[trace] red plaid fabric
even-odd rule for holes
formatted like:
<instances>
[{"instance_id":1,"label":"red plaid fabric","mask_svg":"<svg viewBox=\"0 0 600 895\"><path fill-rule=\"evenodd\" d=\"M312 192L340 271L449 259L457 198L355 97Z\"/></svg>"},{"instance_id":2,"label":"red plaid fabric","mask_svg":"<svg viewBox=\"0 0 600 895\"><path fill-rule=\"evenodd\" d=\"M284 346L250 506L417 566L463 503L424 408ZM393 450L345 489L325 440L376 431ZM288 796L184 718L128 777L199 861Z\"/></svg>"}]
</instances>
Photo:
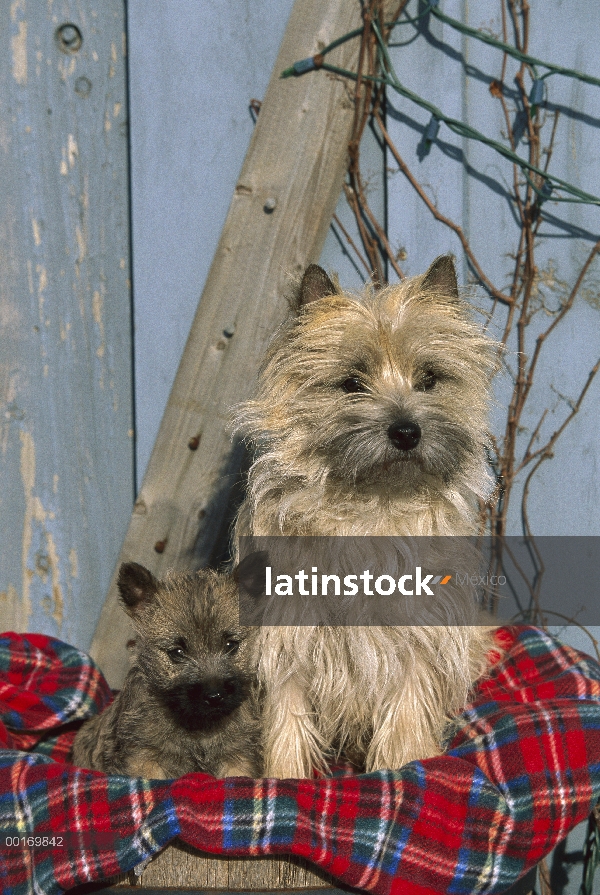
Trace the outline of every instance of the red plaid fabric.
<instances>
[{"instance_id":1,"label":"red plaid fabric","mask_svg":"<svg viewBox=\"0 0 600 895\"><path fill-rule=\"evenodd\" d=\"M600 795L600 666L534 627L500 630L506 653L460 716L456 732L444 756L377 773L312 780L217 779L194 773L173 781L150 781L83 771L65 761L78 722L107 705L111 694L98 669L86 655L54 639L38 635L1 635L0 646L0 880L3 893L58 892L130 869L177 837L206 852L238 856L288 854L303 856L347 885L382 894L431 895L441 893L500 893L509 887L585 818Z\"/></svg>"}]
</instances>

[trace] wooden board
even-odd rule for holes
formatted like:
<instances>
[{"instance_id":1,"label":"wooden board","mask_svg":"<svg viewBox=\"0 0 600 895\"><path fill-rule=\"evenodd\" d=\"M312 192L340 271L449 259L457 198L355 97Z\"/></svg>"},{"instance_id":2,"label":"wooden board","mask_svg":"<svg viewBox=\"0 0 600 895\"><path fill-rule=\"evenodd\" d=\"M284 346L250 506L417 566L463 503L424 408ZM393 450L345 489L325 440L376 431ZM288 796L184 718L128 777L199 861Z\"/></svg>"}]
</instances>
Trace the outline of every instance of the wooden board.
<instances>
[{"instance_id":1,"label":"wooden board","mask_svg":"<svg viewBox=\"0 0 600 895\"><path fill-rule=\"evenodd\" d=\"M133 490L131 390L131 315L130 310L124 16L124 0L0 1L0 366L0 630L43 631L85 648L90 643L130 512Z\"/></svg>"},{"instance_id":2,"label":"wooden board","mask_svg":"<svg viewBox=\"0 0 600 895\"><path fill-rule=\"evenodd\" d=\"M147 865L107 882L107 887L95 891L117 894L132 890L147 895L157 895L162 892L181 893L214 893L242 895L246 892L257 893L275 891L301 891L303 895L340 895L344 891L356 891L339 887L335 880L299 859L295 860L259 858L242 860L219 858L202 854L181 844L169 845ZM533 895L538 869L534 867L519 881L507 891L505 895ZM82 887L82 895L88 887ZM73 895L81 890L75 889Z\"/></svg>"},{"instance_id":3,"label":"wooden board","mask_svg":"<svg viewBox=\"0 0 600 895\"><path fill-rule=\"evenodd\" d=\"M136 879L141 885L159 889L173 886L201 890L249 891L256 890L324 890L328 893L335 884L332 878L300 859L270 858L239 859L218 857L201 853L180 842L168 846L147 865ZM132 872L121 878L120 885L125 886L131 882Z\"/></svg>"},{"instance_id":4,"label":"wooden board","mask_svg":"<svg viewBox=\"0 0 600 895\"><path fill-rule=\"evenodd\" d=\"M360 3L343 0L296 0L215 256L167 406L156 442L118 562L137 560L160 576L168 569L198 567L208 561L217 545L228 538L223 523L225 508L244 453L240 444L232 446L227 424L233 405L251 394L258 364L272 331L285 313L290 277L298 276L307 263L317 259L342 185L353 107L346 82L321 73L281 81L279 73L296 60L312 55L336 37L360 25ZM129 632L116 600L114 579L92 644L92 653L113 686L119 686L128 667L125 645ZM355 66L359 42L353 40L334 51L329 58L346 67Z\"/></svg>"}]
</instances>

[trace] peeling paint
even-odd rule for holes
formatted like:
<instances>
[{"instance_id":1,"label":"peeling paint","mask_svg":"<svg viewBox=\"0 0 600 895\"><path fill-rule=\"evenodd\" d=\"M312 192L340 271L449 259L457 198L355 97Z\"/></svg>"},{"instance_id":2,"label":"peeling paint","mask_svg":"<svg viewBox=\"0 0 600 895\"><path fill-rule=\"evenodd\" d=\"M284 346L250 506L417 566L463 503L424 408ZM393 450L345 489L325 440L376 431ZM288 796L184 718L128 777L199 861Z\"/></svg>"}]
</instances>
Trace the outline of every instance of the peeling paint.
<instances>
[{"instance_id":1,"label":"peeling paint","mask_svg":"<svg viewBox=\"0 0 600 895\"><path fill-rule=\"evenodd\" d=\"M33 233L34 243L36 247L41 245L41 238L40 229L38 221L34 218L32 218L32 227Z\"/></svg>"},{"instance_id":2,"label":"peeling paint","mask_svg":"<svg viewBox=\"0 0 600 895\"><path fill-rule=\"evenodd\" d=\"M11 330L18 333L21 323L21 317L17 306L6 296L0 294L0 329Z\"/></svg>"},{"instance_id":3,"label":"peeling paint","mask_svg":"<svg viewBox=\"0 0 600 895\"><path fill-rule=\"evenodd\" d=\"M596 310L600 310L600 288L597 284L588 286L581 288L581 295L583 300Z\"/></svg>"},{"instance_id":4,"label":"peeling paint","mask_svg":"<svg viewBox=\"0 0 600 895\"><path fill-rule=\"evenodd\" d=\"M111 63L109 67L109 78L114 78L116 71L116 67L118 60L116 43L112 42L111 45Z\"/></svg>"},{"instance_id":5,"label":"peeling paint","mask_svg":"<svg viewBox=\"0 0 600 895\"><path fill-rule=\"evenodd\" d=\"M76 550L72 548L69 553L70 573L72 578L79 578L78 559Z\"/></svg>"},{"instance_id":6,"label":"peeling paint","mask_svg":"<svg viewBox=\"0 0 600 895\"><path fill-rule=\"evenodd\" d=\"M69 168L73 168L76 160L78 156L78 148L77 143L73 135L69 134L68 136L67 153Z\"/></svg>"},{"instance_id":7,"label":"peeling paint","mask_svg":"<svg viewBox=\"0 0 600 895\"><path fill-rule=\"evenodd\" d=\"M79 265L85 259L87 252L87 248L85 236L81 229L76 225L76 238L78 249L78 257L75 264Z\"/></svg>"},{"instance_id":8,"label":"peeling paint","mask_svg":"<svg viewBox=\"0 0 600 895\"><path fill-rule=\"evenodd\" d=\"M94 321L99 328L100 343L96 350L96 356L100 359L104 358L106 347L104 321L103 317L104 307L104 287L102 286L100 291L95 289L92 299L92 312ZM99 378L99 385L102 390L104 387L104 372Z\"/></svg>"},{"instance_id":9,"label":"peeling paint","mask_svg":"<svg viewBox=\"0 0 600 895\"><path fill-rule=\"evenodd\" d=\"M49 563L49 570L52 581L52 596L53 604L51 615L59 627L62 626L64 615L64 601L62 591L60 584L60 570L58 553L52 533L47 529L45 529L45 537ZM36 520L43 524L46 517L40 502L36 499L36 507L39 511L40 517Z\"/></svg>"},{"instance_id":10,"label":"peeling paint","mask_svg":"<svg viewBox=\"0 0 600 895\"><path fill-rule=\"evenodd\" d=\"M97 325L103 330L103 322L102 318L103 304L103 299L100 291L96 290L93 294L92 306L93 318Z\"/></svg>"},{"instance_id":11,"label":"peeling paint","mask_svg":"<svg viewBox=\"0 0 600 895\"><path fill-rule=\"evenodd\" d=\"M31 525L32 521L32 492L35 480L35 449L33 439L29 432L22 430L19 433L21 443L20 464L20 470L25 496L25 506L22 541L22 557L21 561L22 579L22 599L28 619L31 614L30 585L33 573L28 570L27 563L32 537Z\"/></svg>"},{"instance_id":12,"label":"peeling paint","mask_svg":"<svg viewBox=\"0 0 600 895\"><path fill-rule=\"evenodd\" d=\"M4 415L4 420L0 420L0 443L3 456L6 456L8 447L11 424L14 420L22 420L25 415L24 411L20 408L17 400L25 390L24 377L21 371L13 371L8 364L0 364L0 375L4 391L4 396L6 408Z\"/></svg>"},{"instance_id":13,"label":"peeling paint","mask_svg":"<svg viewBox=\"0 0 600 895\"><path fill-rule=\"evenodd\" d=\"M80 201L81 205L84 210L89 210L89 174L85 174L83 180L84 184L83 191L80 196Z\"/></svg>"},{"instance_id":14,"label":"peeling paint","mask_svg":"<svg viewBox=\"0 0 600 895\"><path fill-rule=\"evenodd\" d=\"M113 117L117 118L121 111L122 105L123 104L119 102L115 102L113 108Z\"/></svg>"},{"instance_id":15,"label":"peeling paint","mask_svg":"<svg viewBox=\"0 0 600 895\"><path fill-rule=\"evenodd\" d=\"M9 130L6 121L0 121L0 146L5 153L8 154L10 150L11 142L11 138L9 134Z\"/></svg>"},{"instance_id":16,"label":"peeling paint","mask_svg":"<svg viewBox=\"0 0 600 895\"><path fill-rule=\"evenodd\" d=\"M10 7L10 11L11 21L16 22L19 12L24 13L25 11L25 0L13 0Z\"/></svg>"},{"instance_id":17,"label":"peeling paint","mask_svg":"<svg viewBox=\"0 0 600 895\"><path fill-rule=\"evenodd\" d=\"M48 285L48 279L46 267L42 265L36 265L36 272L38 276L38 287L37 291L38 299L38 306L40 321L43 319L43 310L45 298L44 293Z\"/></svg>"},{"instance_id":18,"label":"peeling paint","mask_svg":"<svg viewBox=\"0 0 600 895\"><path fill-rule=\"evenodd\" d=\"M24 86L27 84L27 22L23 21L18 23L18 34L11 37L12 67L13 76L17 84Z\"/></svg>"},{"instance_id":19,"label":"peeling paint","mask_svg":"<svg viewBox=\"0 0 600 895\"><path fill-rule=\"evenodd\" d=\"M62 81L66 82L69 77L72 76L75 71L76 65L76 57L73 56L67 59L63 57L58 61L58 70Z\"/></svg>"},{"instance_id":20,"label":"peeling paint","mask_svg":"<svg viewBox=\"0 0 600 895\"><path fill-rule=\"evenodd\" d=\"M9 584L6 591L0 591L0 627L3 631L7 631L11 630L20 632L27 631L29 627L30 611L30 607L27 603L24 598L20 598L17 589L11 584Z\"/></svg>"},{"instance_id":21,"label":"peeling paint","mask_svg":"<svg viewBox=\"0 0 600 895\"><path fill-rule=\"evenodd\" d=\"M61 586L58 553L53 535L47 526L47 521L55 519L55 513L45 511L40 499L32 494L35 485L36 467L35 445L32 434L22 429L19 433L21 444L20 469L24 490L25 504L22 543L22 575L23 601L27 607L28 617L31 613L31 586L35 575L45 582L50 576L51 582L52 596L50 613L59 627L62 625L64 614L64 600ZM29 568L29 557L33 541L33 531L35 523L41 527L45 544L45 550L43 557L38 553L34 569Z\"/></svg>"}]
</instances>

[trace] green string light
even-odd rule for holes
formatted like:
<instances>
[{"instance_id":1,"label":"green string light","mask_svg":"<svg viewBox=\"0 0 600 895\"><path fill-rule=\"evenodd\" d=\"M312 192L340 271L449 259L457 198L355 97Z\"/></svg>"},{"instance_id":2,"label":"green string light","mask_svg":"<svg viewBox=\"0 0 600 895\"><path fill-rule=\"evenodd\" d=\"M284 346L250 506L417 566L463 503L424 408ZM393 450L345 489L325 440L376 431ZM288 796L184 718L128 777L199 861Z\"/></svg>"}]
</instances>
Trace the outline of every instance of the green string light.
<instances>
[{"instance_id":1,"label":"green string light","mask_svg":"<svg viewBox=\"0 0 600 895\"><path fill-rule=\"evenodd\" d=\"M385 28L393 28L416 23L430 13L438 19L461 33L494 47L521 62L531 66L534 70L537 66L548 70L540 76L542 80L553 74L559 74L566 77L570 77L600 87L600 79L577 70L567 68L550 63L528 54L524 54L518 49L483 32L466 25L442 12L436 0L432 0L417 16L392 22L386 23ZM319 54L323 56L345 42L362 34L363 28L357 28L335 40ZM298 73L292 65L281 74L282 78L290 77Z\"/></svg>"},{"instance_id":2,"label":"green string light","mask_svg":"<svg viewBox=\"0 0 600 895\"><path fill-rule=\"evenodd\" d=\"M584 73L552 64L527 54L523 53L516 48L497 39L485 33L472 28L455 19L448 16L441 11L436 3L429 3L428 9L436 18L462 33L503 51L508 55L534 68L541 67L548 70L541 78L545 78L553 74L558 74L576 79L600 87L600 79Z\"/></svg>"},{"instance_id":3,"label":"green string light","mask_svg":"<svg viewBox=\"0 0 600 895\"><path fill-rule=\"evenodd\" d=\"M372 21L371 26L377 38L379 57L385 74L381 76L362 75L362 80L388 86L400 95L427 111L436 122L442 122L455 133L464 138L482 143L519 167L523 172L528 183L537 195L539 205L548 200L553 190L560 190L568 196L552 196L552 201L562 201L596 205L600 205L600 197L590 194L528 162L501 143L488 137L463 122L445 115L441 110L432 103L410 90L401 83L395 71L386 45L376 22ZM430 12L445 23L468 35L494 46L529 65L549 69L540 79L536 76L532 90L533 99L538 99L540 88L537 84L550 74L560 74L600 86L600 79L573 70L560 67L528 55L484 33L468 27L441 12L434 2L430 2L425 12ZM338 38L315 56L298 62L283 71L281 77L297 76L314 69L322 69L356 81L358 77L356 73L328 63L324 61L325 55L339 45L364 33L362 27ZM387 23L386 27L408 24L415 19L393 23ZM540 186L527 176L527 172L540 178ZM537 111L537 104L533 104L532 115Z\"/></svg>"}]
</instances>

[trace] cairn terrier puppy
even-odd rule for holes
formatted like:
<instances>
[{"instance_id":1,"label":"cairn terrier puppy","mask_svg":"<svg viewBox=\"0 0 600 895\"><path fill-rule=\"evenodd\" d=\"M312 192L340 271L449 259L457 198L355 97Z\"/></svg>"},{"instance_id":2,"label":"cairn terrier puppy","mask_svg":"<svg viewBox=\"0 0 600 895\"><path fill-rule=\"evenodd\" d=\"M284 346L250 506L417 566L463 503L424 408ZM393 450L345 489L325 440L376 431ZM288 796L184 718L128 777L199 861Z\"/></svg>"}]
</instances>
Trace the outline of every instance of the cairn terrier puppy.
<instances>
[{"instance_id":1,"label":"cairn terrier puppy","mask_svg":"<svg viewBox=\"0 0 600 895\"><path fill-rule=\"evenodd\" d=\"M173 778L198 770L216 777L261 775L261 730L255 688L255 668L253 662L252 629L239 625L238 588L250 583L244 577L253 575L250 558L229 576L205 569L194 574L170 574L159 582L145 567L135 563L122 564L117 582L123 607L133 621L136 634L133 662L120 693L104 712L84 724L76 736L72 751L73 764L110 773L151 778Z\"/></svg>"},{"instance_id":2,"label":"cairn terrier puppy","mask_svg":"<svg viewBox=\"0 0 600 895\"><path fill-rule=\"evenodd\" d=\"M342 292L318 265L308 267L301 282L295 312L276 334L261 369L257 396L238 408L238 428L256 452L234 532L236 544L243 535L402 536L472 535L477 529L478 501L490 498L491 480L486 461L487 420L491 378L497 367L498 346L474 323L471 306L460 298L452 256L441 256L424 274L378 291L368 288L358 296ZM439 754L448 719L465 704L474 681L486 670L492 628L480 624L474 593L456 593L448 624L437 624L444 607L432 605L431 625L334 627L285 625L261 627L258 646L259 678L265 694L263 719L267 776L307 777L316 769L324 772L340 752L352 756L369 771Z\"/></svg>"}]
</instances>

